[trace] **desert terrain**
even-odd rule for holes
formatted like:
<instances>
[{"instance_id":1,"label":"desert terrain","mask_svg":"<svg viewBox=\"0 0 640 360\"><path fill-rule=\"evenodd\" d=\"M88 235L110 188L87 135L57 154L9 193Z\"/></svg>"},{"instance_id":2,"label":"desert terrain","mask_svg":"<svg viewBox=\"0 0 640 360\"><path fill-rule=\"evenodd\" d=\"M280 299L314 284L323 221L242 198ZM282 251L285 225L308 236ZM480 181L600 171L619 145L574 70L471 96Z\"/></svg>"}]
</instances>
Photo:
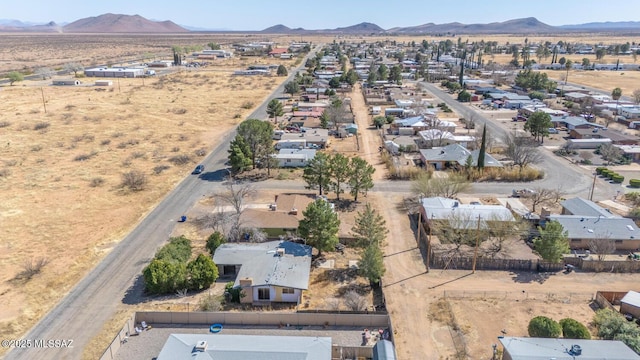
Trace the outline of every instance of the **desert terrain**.
<instances>
[{"instance_id":1,"label":"desert terrain","mask_svg":"<svg viewBox=\"0 0 640 360\"><path fill-rule=\"evenodd\" d=\"M4 338L16 338L28 329L63 296L88 271L156 204L217 144L225 133L247 116L285 78L271 77L233 77L231 72L256 61L236 59L227 63L219 63L194 71L181 71L158 78L114 80L112 87L94 87L93 79L85 78L82 85L73 87L50 87L51 81L26 82L0 88L0 98L4 111L1 121L0 174L0 235L3 240L0 253L0 303L0 335ZM143 191L127 190L121 186L123 173L138 172L147 179ZM24 276L26 270L39 262L46 263L40 273L30 279ZM281 62L290 66L294 59Z\"/></svg>"}]
</instances>

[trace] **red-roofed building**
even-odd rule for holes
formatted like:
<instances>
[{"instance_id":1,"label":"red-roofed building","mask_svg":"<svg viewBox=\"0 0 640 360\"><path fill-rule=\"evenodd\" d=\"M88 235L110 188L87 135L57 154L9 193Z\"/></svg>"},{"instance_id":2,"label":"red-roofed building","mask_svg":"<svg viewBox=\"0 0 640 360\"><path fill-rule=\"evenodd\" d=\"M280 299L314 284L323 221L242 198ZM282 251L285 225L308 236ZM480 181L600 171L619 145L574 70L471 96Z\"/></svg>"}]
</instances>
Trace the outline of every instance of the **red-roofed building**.
<instances>
[{"instance_id":1,"label":"red-roofed building","mask_svg":"<svg viewBox=\"0 0 640 360\"><path fill-rule=\"evenodd\" d=\"M273 48L271 52L269 52L269 55L272 56L278 56L282 54L288 53L288 48Z\"/></svg>"}]
</instances>

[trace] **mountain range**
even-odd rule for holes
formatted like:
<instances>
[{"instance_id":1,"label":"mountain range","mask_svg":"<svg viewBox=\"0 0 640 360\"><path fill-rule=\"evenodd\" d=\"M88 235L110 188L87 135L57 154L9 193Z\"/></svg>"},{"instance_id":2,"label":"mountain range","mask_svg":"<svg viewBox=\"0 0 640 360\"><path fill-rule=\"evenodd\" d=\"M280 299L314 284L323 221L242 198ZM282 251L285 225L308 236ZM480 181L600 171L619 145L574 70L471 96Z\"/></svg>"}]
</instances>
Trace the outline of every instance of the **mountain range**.
<instances>
[{"instance_id":1,"label":"mountain range","mask_svg":"<svg viewBox=\"0 0 640 360\"><path fill-rule=\"evenodd\" d=\"M272 34L300 34L309 33L342 34L464 34L480 33L487 34L546 34L566 32L613 31L640 31L640 22L600 22L572 25L552 26L539 21L534 17L525 18L485 24L464 24L456 22L440 24L430 23L414 26L384 29L375 24L366 22L350 26L331 29L323 29L311 30L300 28L290 28L281 24L275 25L258 32ZM232 32L225 30L196 28L189 26L180 26L171 21L155 21L149 20L139 15L108 14L80 19L68 24L58 24L52 21L46 24L38 24L9 19L0 19L0 32L52 32L75 33L182 33L192 31L215 31Z\"/></svg>"}]
</instances>

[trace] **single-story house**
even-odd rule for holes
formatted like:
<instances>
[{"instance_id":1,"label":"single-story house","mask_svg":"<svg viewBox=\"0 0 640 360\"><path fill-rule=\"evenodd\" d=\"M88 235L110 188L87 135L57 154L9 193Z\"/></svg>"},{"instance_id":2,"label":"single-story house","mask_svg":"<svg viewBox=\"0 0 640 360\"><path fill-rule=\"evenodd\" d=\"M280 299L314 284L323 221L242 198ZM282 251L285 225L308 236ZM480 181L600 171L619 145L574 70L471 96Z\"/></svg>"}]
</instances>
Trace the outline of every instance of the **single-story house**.
<instances>
[{"instance_id":1,"label":"single-story house","mask_svg":"<svg viewBox=\"0 0 640 360\"><path fill-rule=\"evenodd\" d=\"M605 128L601 129L596 128L592 129L577 128L570 130L569 134L571 138L576 139L611 139L611 144L622 145L636 145L640 144L640 139L635 136L626 135L617 131L613 130L609 130Z\"/></svg>"},{"instance_id":2,"label":"single-story house","mask_svg":"<svg viewBox=\"0 0 640 360\"><path fill-rule=\"evenodd\" d=\"M596 149L600 146L607 144L611 144L612 143L611 139L607 138L602 138L598 139L569 139L566 141L567 145L572 149Z\"/></svg>"},{"instance_id":3,"label":"single-story house","mask_svg":"<svg viewBox=\"0 0 640 360\"><path fill-rule=\"evenodd\" d=\"M455 143L461 145L467 149L470 145L475 142L475 137L468 135L455 135L448 131L437 129L429 129L418 132L419 137L416 141L420 148L426 148L439 147Z\"/></svg>"},{"instance_id":4,"label":"single-story house","mask_svg":"<svg viewBox=\"0 0 640 360\"><path fill-rule=\"evenodd\" d=\"M624 155L630 158L635 162L636 162L640 161L640 146L636 145L614 145L623 151Z\"/></svg>"},{"instance_id":5,"label":"single-story house","mask_svg":"<svg viewBox=\"0 0 640 360\"><path fill-rule=\"evenodd\" d=\"M589 241L606 240L612 240L615 244L616 250L635 250L640 248L640 230L633 220L628 218L618 217L588 216L578 215L550 215L547 219L560 223L566 232L571 249L589 249Z\"/></svg>"},{"instance_id":6,"label":"single-story house","mask_svg":"<svg viewBox=\"0 0 640 360\"><path fill-rule=\"evenodd\" d=\"M551 121L554 127L558 128L565 127L570 130L583 128L581 129L603 128L604 126L599 124L593 123L588 121L584 118L580 116L551 116Z\"/></svg>"},{"instance_id":7,"label":"single-story house","mask_svg":"<svg viewBox=\"0 0 640 360\"><path fill-rule=\"evenodd\" d=\"M254 227L266 233L269 238L277 238L288 233L296 233L300 221L303 217L302 213L316 197L314 194L280 194L275 196L275 200L269 207L269 209L250 208L246 209L242 212L240 220L242 224L250 227Z\"/></svg>"},{"instance_id":8,"label":"single-story house","mask_svg":"<svg viewBox=\"0 0 640 360\"><path fill-rule=\"evenodd\" d=\"M78 80L74 79L62 79L58 80L53 80L52 83L53 85L58 86L72 86L79 85L82 83Z\"/></svg>"},{"instance_id":9,"label":"single-story house","mask_svg":"<svg viewBox=\"0 0 640 360\"><path fill-rule=\"evenodd\" d=\"M158 356L154 360L199 360L230 359L238 360L261 359L295 359L318 360L332 360L332 337L288 336L207 334L178 334L170 334Z\"/></svg>"},{"instance_id":10,"label":"single-story house","mask_svg":"<svg viewBox=\"0 0 640 360\"><path fill-rule=\"evenodd\" d=\"M459 144L452 144L440 148L424 149L420 150L420 157L424 165L430 167L440 170L453 167L454 168L461 168L466 166L467 160L471 155L473 167L477 165L479 150L470 151ZM502 167L501 163L489 154L485 152L485 167Z\"/></svg>"},{"instance_id":11,"label":"single-story house","mask_svg":"<svg viewBox=\"0 0 640 360\"><path fill-rule=\"evenodd\" d=\"M286 133L282 135L281 141L296 140L304 140L307 147L313 144L318 146L322 148L326 147L328 139L328 129L321 129L315 128L306 130L300 133Z\"/></svg>"},{"instance_id":12,"label":"single-story house","mask_svg":"<svg viewBox=\"0 0 640 360\"><path fill-rule=\"evenodd\" d=\"M632 315L635 319L640 319L640 292L633 291L629 291L620 301L620 312L625 315L628 314Z\"/></svg>"},{"instance_id":13,"label":"single-story house","mask_svg":"<svg viewBox=\"0 0 640 360\"><path fill-rule=\"evenodd\" d=\"M286 133L280 135L281 139L280 140L276 142L275 146L276 150L287 149L302 149L306 147L307 143L305 139L303 138L284 139L284 136L288 134Z\"/></svg>"},{"instance_id":14,"label":"single-story house","mask_svg":"<svg viewBox=\"0 0 640 360\"><path fill-rule=\"evenodd\" d=\"M640 356L621 341L615 340L591 340L556 338L505 337L500 336L498 339L503 347L502 360L547 360L551 359L560 360L604 360L608 359L623 360L640 360Z\"/></svg>"},{"instance_id":15,"label":"single-story house","mask_svg":"<svg viewBox=\"0 0 640 360\"><path fill-rule=\"evenodd\" d=\"M624 116L627 119L640 119L640 107L634 106L632 107L619 107L618 110L618 115Z\"/></svg>"},{"instance_id":16,"label":"single-story house","mask_svg":"<svg viewBox=\"0 0 640 360\"><path fill-rule=\"evenodd\" d=\"M137 77L144 76L145 69L141 68L91 68L89 69L85 69L84 72L85 76L90 77L112 77L133 78Z\"/></svg>"},{"instance_id":17,"label":"single-story house","mask_svg":"<svg viewBox=\"0 0 640 360\"><path fill-rule=\"evenodd\" d=\"M562 208L561 215L577 215L595 217L603 217L607 218L618 217L607 209L600 206L594 202L580 197L573 197L560 202Z\"/></svg>"},{"instance_id":18,"label":"single-story house","mask_svg":"<svg viewBox=\"0 0 640 360\"><path fill-rule=\"evenodd\" d=\"M458 200L440 197L434 197L430 198L423 198L421 201L421 209L423 221L427 222L431 227L430 222L448 222L448 226L458 229L475 229L479 226L484 229L488 227L488 223L495 222L510 222L516 220L510 210L504 206L500 205L487 205L461 204Z\"/></svg>"},{"instance_id":19,"label":"single-story house","mask_svg":"<svg viewBox=\"0 0 640 360\"><path fill-rule=\"evenodd\" d=\"M542 104L531 104L533 105L526 106L519 110L519 113L527 117L531 116L535 112L543 112L548 114L551 116L561 117L567 115L567 112L561 110L549 108Z\"/></svg>"},{"instance_id":20,"label":"single-story house","mask_svg":"<svg viewBox=\"0 0 640 360\"><path fill-rule=\"evenodd\" d=\"M315 158L316 153L316 149L281 149L278 154L273 155L278 161L279 167L303 167L307 166L309 162Z\"/></svg>"},{"instance_id":21,"label":"single-story house","mask_svg":"<svg viewBox=\"0 0 640 360\"><path fill-rule=\"evenodd\" d=\"M580 103L586 100L591 98L592 97L588 94L583 93L579 92L567 92L569 93L565 93L564 98L565 96L565 100L573 102Z\"/></svg>"},{"instance_id":22,"label":"single-story house","mask_svg":"<svg viewBox=\"0 0 640 360\"><path fill-rule=\"evenodd\" d=\"M242 303L259 304L268 304L272 302L300 303L302 291L308 289L312 252L312 246L281 240L261 243L226 243L217 248L213 256L213 261L217 264L220 276L236 276L234 287L241 287L246 296L240 298Z\"/></svg>"}]
</instances>

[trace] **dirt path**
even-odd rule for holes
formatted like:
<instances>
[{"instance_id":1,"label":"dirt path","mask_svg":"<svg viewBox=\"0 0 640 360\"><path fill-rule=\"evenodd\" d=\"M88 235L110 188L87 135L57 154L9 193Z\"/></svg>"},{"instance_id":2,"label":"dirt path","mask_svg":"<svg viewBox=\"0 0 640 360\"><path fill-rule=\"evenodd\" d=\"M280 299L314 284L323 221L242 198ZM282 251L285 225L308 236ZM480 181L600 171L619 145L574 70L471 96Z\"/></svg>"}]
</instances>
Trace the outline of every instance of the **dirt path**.
<instances>
[{"instance_id":1,"label":"dirt path","mask_svg":"<svg viewBox=\"0 0 640 360\"><path fill-rule=\"evenodd\" d=\"M356 83L350 96L351 96L351 105L355 118L355 122L358 126L360 149L360 156L377 169L373 175L373 181L384 179L386 176L386 168L382 162L378 148L382 145L381 139L379 135L378 130L371 126L371 123L368 108L365 102L361 89L361 83Z\"/></svg>"}]
</instances>

